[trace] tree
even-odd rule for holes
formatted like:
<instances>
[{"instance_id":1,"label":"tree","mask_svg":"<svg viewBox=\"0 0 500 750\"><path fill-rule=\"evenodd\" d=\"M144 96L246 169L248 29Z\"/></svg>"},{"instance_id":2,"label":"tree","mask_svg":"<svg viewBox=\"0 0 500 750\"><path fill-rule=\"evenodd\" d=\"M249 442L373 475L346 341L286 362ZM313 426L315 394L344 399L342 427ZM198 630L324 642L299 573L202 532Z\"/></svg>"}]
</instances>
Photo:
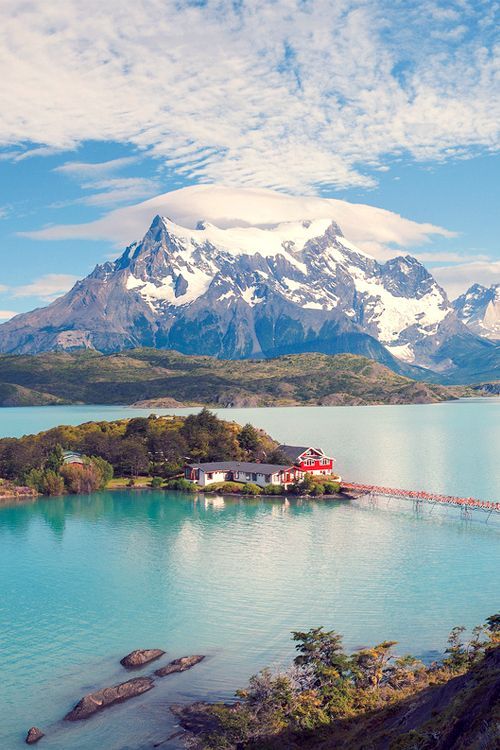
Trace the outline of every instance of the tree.
<instances>
[{"instance_id":1,"label":"tree","mask_svg":"<svg viewBox=\"0 0 500 750\"><path fill-rule=\"evenodd\" d=\"M57 472L51 469L49 469L44 471L43 476L43 484L44 494L51 496L63 495L64 490L64 481L61 475Z\"/></svg>"},{"instance_id":2,"label":"tree","mask_svg":"<svg viewBox=\"0 0 500 750\"><path fill-rule=\"evenodd\" d=\"M353 670L356 686L362 688L378 688L381 683L388 666L389 661L393 658L391 651L394 646L398 642L392 641L385 641L371 648L361 650L353 655Z\"/></svg>"},{"instance_id":3,"label":"tree","mask_svg":"<svg viewBox=\"0 0 500 750\"><path fill-rule=\"evenodd\" d=\"M247 423L241 430L237 438L240 447L245 451L249 453L256 451L259 447L260 443L259 433L257 431L252 425Z\"/></svg>"},{"instance_id":4,"label":"tree","mask_svg":"<svg viewBox=\"0 0 500 750\"><path fill-rule=\"evenodd\" d=\"M57 444L54 448L49 454L47 459L45 463L45 468L53 471L58 472L63 464L64 458L63 454L63 450L60 444Z\"/></svg>"},{"instance_id":5,"label":"tree","mask_svg":"<svg viewBox=\"0 0 500 750\"><path fill-rule=\"evenodd\" d=\"M487 632L491 645L500 645L500 612L499 614L495 614L487 618L486 623L486 628Z\"/></svg>"},{"instance_id":6,"label":"tree","mask_svg":"<svg viewBox=\"0 0 500 750\"><path fill-rule=\"evenodd\" d=\"M444 652L449 655L442 662L452 670L450 671L457 672L462 671L468 663L468 657L467 648L462 638L462 636L466 629L464 626L456 626L451 631L447 641L448 646Z\"/></svg>"},{"instance_id":7,"label":"tree","mask_svg":"<svg viewBox=\"0 0 500 750\"><path fill-rule=\"evenodd\" d=\"M90 463L94 466L100 475L99 489L104 489L113 477L114 473L113 467L110 463L100 456L91 456L89 459Z\"/></svg>"},{"instance_id":8,"label":"tree","mask_svg":"<svg viewBox=\"0 0 500 750\"><path fill-rule=\"evenodd\" d=\"M342 644L342 636L335 631L325 631L321 626L305 632L297 631L292 632L292 638L296 643L295 649L300 653L294 660L294 664L311 670L313 687L322 689L328 684L346 676L350 670L350 659L344 652Z\"/></svg>"},{"instance_id":9,"label":"tree","mask_svg":"<svg viewBox=\"0 0 500 750\"><path fill-rule=\"evenodd\" d=\"M89 463L87 464L70 464L63 466L60 473L68 492L75 494L89 494L99 489L102 481L102 475L94 464Z\"/></svg>"},{"instance_id":10,"label":"tree","mask_svg":"<svg viewBox=\"0 0 500 750\"><path fill-rule=\"evenodd\" d=\"M122 440L120 450L121 454L119 460L119 467L124 475L137 476L142 473L146 473L149 468L149 459L147 450L145 446L137 436L126 438Z\"/></svg>"}]
</instances>

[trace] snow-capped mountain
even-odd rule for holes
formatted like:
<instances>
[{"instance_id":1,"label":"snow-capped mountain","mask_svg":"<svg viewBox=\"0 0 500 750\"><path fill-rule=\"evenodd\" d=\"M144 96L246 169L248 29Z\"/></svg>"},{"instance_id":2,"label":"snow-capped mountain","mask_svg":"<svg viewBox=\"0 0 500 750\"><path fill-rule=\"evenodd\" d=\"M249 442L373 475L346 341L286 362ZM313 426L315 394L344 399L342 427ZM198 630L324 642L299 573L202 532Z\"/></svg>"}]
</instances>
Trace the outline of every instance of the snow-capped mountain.
<instances>
[{"instance_id":1,"label":"snow-capped mountain","mask_svg":"<svg viewBox=\"0 0 500 750\"><path fill-rule=\"evenodd\" d=\"M101 265L50 306L17 316L0 327L0 352L28 353L86 347L108 352L136 346L151 346L176 349L184 353L208 354L226 358L258 357L308 351L361 353L392 365L395 361L441 370L453 367L453 342L458 336L462 349L477 338L459 321L442 288L414 257L397 257L382 264L353 245L343 235L338 225L329 219L286 223L267 228L247 227L222 229L205 222L190 230L157 215L142 241L129 246L118 260Z\"/></svg>"},{"instance_id":2,"label":"snow-capped mountain","mask_svg":"<svg viewBox=\"0 0 500 750\"><path fill-rule=\"evenodd\" d=\"M452 303L459 319L475 333L488 338L500 340L500 284L495 284L489 287L475 284Z\"/></svg>"}]
</instances>

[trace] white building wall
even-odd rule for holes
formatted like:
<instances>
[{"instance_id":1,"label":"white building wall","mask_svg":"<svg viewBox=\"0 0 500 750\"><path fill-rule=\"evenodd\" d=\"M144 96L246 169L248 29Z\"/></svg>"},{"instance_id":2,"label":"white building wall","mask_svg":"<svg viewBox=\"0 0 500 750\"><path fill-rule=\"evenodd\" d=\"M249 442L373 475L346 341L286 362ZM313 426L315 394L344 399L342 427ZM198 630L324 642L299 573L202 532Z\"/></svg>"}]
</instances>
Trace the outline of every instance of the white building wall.
<instances>
[{"instance_id":1,"label":"white building wall","mask_svg":"<svg viewBox=\"0 0 500 750\"><path fill-rule=\"evenodd\" d=\"M219 482L223 482L228 480L229 472L223 471L217 471L209 472L205 473L201 468L199 471L199 477L198 484L201 486L205 486Z\"/></svg>"}]
</instances>

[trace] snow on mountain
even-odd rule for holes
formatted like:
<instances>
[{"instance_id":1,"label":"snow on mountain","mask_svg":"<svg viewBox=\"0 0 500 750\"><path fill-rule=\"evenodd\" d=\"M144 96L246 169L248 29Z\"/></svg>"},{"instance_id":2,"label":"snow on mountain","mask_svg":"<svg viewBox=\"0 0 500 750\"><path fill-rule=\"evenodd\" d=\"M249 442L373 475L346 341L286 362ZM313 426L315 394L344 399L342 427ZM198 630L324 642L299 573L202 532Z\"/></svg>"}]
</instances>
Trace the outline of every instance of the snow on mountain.
<instances>
[{"instance_id":1,"label":"snow on mountain","mask_svg":"<svg viewBox=\"0 0 500 750\"><path fill-rule=\"evenodd\" d=\"M0 352L28 352L91 346L104 352L144 345L178 349L185 353L201 353L230 358L269 356L291 352L311 351L363 353L382 361L393 362L391 355L405 362L443 370L452 365L449 351L442 357L439 349L456 335L473 338L458 320L443 290L418 260L407 255L381 263L349 242L335 222L325 219L286 222L264 228L252 226L222 228L202 221L192 230L157 215L141 242L130 245L114 263L104 263L49 307L18 316L0 327Z\"/></svg>"},{"instance_id":2,"label":"snow on mountain","mask_svg":"<svg viewBox=\"0 0 500 750\"><path fill-rule=\"evenodd\" d=\"M488 288L479 284L475 284L452 303L459 319L471 330L477 334L487 338L500 340L500 284L495 284Z\"/></svg>"}]
</instances>

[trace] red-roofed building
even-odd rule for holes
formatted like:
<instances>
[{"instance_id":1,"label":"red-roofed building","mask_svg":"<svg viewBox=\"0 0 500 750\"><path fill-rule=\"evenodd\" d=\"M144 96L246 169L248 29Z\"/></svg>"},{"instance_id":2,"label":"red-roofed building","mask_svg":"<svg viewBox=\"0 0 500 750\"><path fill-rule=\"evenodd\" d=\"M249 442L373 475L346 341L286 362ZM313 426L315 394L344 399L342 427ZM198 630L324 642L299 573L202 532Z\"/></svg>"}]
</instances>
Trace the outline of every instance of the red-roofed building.
<instances>
[{"instance_id":1,"label":"red-roofed building","mask_svg":"<svg viewBox=\"0 0 500 750\"><path fill-rule=\"evenodd\" d=\"M300 446L280 445L279 450L287 456L293 464L302 471L318 475L330 475L334 473L335 458L326 455L320 448L316 448L305 446Z\"/></svg>"}]
</instances>

